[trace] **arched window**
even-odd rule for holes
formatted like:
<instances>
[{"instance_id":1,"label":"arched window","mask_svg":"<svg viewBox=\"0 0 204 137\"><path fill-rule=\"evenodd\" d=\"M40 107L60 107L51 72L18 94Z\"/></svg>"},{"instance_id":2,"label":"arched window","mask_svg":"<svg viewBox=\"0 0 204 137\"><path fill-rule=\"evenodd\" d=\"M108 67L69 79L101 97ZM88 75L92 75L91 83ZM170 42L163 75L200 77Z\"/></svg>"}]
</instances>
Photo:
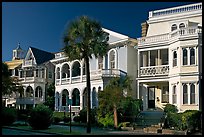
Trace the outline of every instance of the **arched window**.
<instances>
[{"instance_id":1,"label":"arched window","mask_svg":"<svg viewBox=\"0 0 204 137\"><path fill-rule=\"evenodd\" d=\"M187 55L187 49L185 47L183 50L183 65L187 65L187 58L188 60Z\"/></svg>"},{"instance_id":2,"label":"arched window","mask_svg":"<svg viewBox=\"0 0 204 137\"><path fill-rule=\"evenodd\" d=\"M175 104L177 103L177 99L176 90L176 85L173 86L172 97L172 103Z\"/></svg>"},{"instance_id":3,"label":"arched window","mask_svg":"<svg viewBox=\"0 0 204 137\"><path fill-rule=\"evenodd\" d=\"M95 107L97 106L97 97L96 88L94 87L92 91L92 106Z\"/></svg>"},{"instance_id":4,"label":"arched window","mask_svg":"<svg viewBox=\"0 0 204 137\"><path fill-rule=\"evenodd\" d=\"M70 76L70 69L68 64L64 64L62 67L62 78L69 78Z\"/></svg>"},{"instance_id":5,"label":"arched window","mask_svg":"<svg viewBox=\"0 0 204 137\"><path fill-rule=\"evenodd\" d=\"M39 86L37 86L35 92L35 97L40 97L41 99L42 95L42 88Z\"/></svg>"},{"instance_id":6,"label":"arched window","mask_svg":"<svg viewBox=\"0 0 204 137\"><path fill-rule=\"evenodd\" d=\"M190 65L196 64L195 63L195 50L196 49L192 48L190 50Z\"/></svg>"},{"instance_id":7,"label":"arched window","mask_svg":"<svg viewBox=\"0 0 204 137\"><path fill-rule=\"evenodd\" d=\"M177 29L177 25L175 24L174 23L171 27L171 31L173 31Z\"/></svg>"},{"instance_id":8,"label":"arched window","mask_svg":"<svg viewBox=\"0 0 204 137\"><path fill-rule=\"evenodd\" d=\"M33 88L30 86L28 86L26 90L26 97L33 97Z\"/></svg>"},{"instance_id":9,"label":"arched window","mask_svg":"<svg viewBox=\"0 0 204 137\"><path fill-rule=\"evenodd\" d=\"M79 106L80 104L80 93L78 89L76 87L73 91L72 96L72 106Z\"/></svg>"},{"instance_id":10,"label":"arched window","mask_svg":"<svg viewBox=\"0 0 204 137\"><path fill-rule=\"evenodd\" d=\"M112 50L109 55L110 66L110 70L111 69L117 68L115 66L115 51Z\"/></svg>"},{"instance_id":11,"label":"arched window","mask_svg":"<svg viewBox=\"0 0 204 137\"><path fill-rule=\"evenodd\" d=\"M57 71L57 79L60 79L60 68L58 66Z\"/></svg>"},{"instance_id":12,"label":"arched window","mask_svg":"<svg viewBox=\"0 0 204 137\"><path fill-rule=\"evenodd\" d=\"M75 61L72 68L72 77L80 76L80 71L81 73L80 68L80 63L77 61Z\"/></svg>"},{"instance_id":13,"label":"arched window","mask_svg":"<svg viewBox=\"0 0 204 137\"><path fill-rule=\"evenodd\" d=\"M62 106L67 106L68 105L67 102L69 94L67 89L64 89L62 92Z\"/></svg>"},{"instance_id":14,"label":"arched window","mask_svg":"<svg viewBox=\"0 0 204 137\"><path fill-rule=\"evenodd\" d=\"M179 29L184 28L185 28L185 24L184 23L180 23L182 24L179 24Z\"/></svg>"},{"instance_id":15,"label":"arched window","mask_svg":"<svg viewBox=\"0 0 204 137\"><path fill-rule=\"evenodd\" d=\"M56 92L56 104L57 110L59 108L60 104L60 99L59 92Z\"/></svg>"},{"instance_id":16,"label":"arched window","mask_svg":"<svg viewBox=\"0 0 204 137\"><path fill-rule=\"evenodd\" d=\"M183 104L188 104L188 94L187 85L185 84L183 84Z\"/></svg>"},{"instance_id":17,"label":"arched window","mask_svg":"<svg viewBox=\"0 0 204 137\"><path fill-rule=\"evenodd\" d=\"M195 104L195 86L196 85L192 84L190 86L190 104Z\"/></svg>"},{"instance_id":18,"label":"arched window","mask_svg":"<svg viewBox=\"0 0 204 137\"><path fill-rule=\"evenodd\" d=\"M173 54L173 67L176 66L177 66L177 51L174 51Z\"/></svg>"}]
</instances>

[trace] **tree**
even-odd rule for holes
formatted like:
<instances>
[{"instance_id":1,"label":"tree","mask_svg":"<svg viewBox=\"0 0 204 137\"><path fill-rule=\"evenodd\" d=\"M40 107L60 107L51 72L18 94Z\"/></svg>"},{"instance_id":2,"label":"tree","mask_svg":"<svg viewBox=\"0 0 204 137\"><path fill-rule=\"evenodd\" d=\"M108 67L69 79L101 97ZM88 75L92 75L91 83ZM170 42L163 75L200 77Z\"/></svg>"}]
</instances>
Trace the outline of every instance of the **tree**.
<instances>
[{"instance_id":1,"label":"tree","mask_svg":"<svg viewBox=\"0 0 204 137\"><path fill-rule=\"evenodd\" d=\"M99 93L99 111L101 110L103 111L103 115L105 115L109 110L113 110L114 116L114 127L117 128L118 126L118 116L117 109L120 108L121 103L123 99L127 96L130 96L131 86L132 81L129 76L124 76L126 77L115 77L111 79L104 89L104 90Z\"/></svg>"},{"instance_id":2,"label":"tree","mask_svg":"<svg viewBox=\"0 0 204 137\"><path fill-rule=\"evenodd\" d=\"M10 77L10 75L9 71L8 66L7 64L2 62L2 94L3 96L12 94L12 92L17 93L23 94L22 93L24 92L24 88L23 87L20 83L18 78L16 77Z\"/></svg>"},{"instance_id":3,"label":"tree","mask_svg":"<svg viewBox=\"0 0 204 137\"><path fill-rule=\"evenodd\" d=\"M90 88L91 90L90 83L90 75L89 64L89 60L92 59L93 55L96 57L103 56L107 53L108 47L108 43L109 37L108 33L104 32L99 22L93 20L86 16L82 16L77 19L69 23L69 25L66 31L65 30L65 35L63 39L64 41L64 46L62 50L68 58L69 62L76 59L81 60L83 59L85 63L86 78L87 102L87 133L91 132L90 111Z\"/></svg>"},{"instance_id":4,"label":"tree","mask_svg":"<svg viewBox=\"0 0 204 137\"><path fill-rule=\"evenodd\" d=\"M54 105L55 101L55 87L54 83L53 83L49 85L46 91L46 100L44 104L44 105L49 106L50 109L53 110L54 110L55 103Z\"/></svg>"},{"instance_id":5,"label":"tree","mask_svg":"<svg viewBox=\"0 0 204 137\"><path fill-rule=\"evenodd\" d=\"M12 93L12 83L13 83L9 73L8 65L7 64L2 62L2 95L7 95Z\"/></svg>"}]
</instances>

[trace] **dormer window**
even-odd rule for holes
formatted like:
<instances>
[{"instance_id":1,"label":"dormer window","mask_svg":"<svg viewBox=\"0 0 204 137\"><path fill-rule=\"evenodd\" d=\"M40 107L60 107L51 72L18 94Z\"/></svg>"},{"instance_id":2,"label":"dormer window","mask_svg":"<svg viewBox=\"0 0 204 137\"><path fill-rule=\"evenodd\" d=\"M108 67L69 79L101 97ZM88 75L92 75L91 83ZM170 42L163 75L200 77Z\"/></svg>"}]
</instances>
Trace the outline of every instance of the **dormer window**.
<instances>
[{"instance_id":1,"label":"dormer window","mask_svg":"<svg viewBox=\"0 0 204 137\"><path fill-rule=\"evenodd\" d=\"M175 24L173 24L171 28L171 31L173 31L177 29L177 25Z\"/></svg>"}]
</instances>

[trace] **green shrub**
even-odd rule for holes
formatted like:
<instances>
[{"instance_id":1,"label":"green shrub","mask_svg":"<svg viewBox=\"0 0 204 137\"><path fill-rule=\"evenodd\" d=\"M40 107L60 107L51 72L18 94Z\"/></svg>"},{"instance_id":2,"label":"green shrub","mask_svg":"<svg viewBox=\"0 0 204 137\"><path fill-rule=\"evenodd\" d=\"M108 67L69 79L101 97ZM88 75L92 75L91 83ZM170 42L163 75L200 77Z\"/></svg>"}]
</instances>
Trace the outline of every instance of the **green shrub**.
<instances>
[{"instance_id":1,"label":"green shrub","mask_svg":"<svg viewBox=\"0 0 204 137\"><path fill-rule=\"evenodd\" d=\"M177 107L175 105L171 104L166 104L164 108L164 112L167 113L172 112L173 113L177 113L178 111Z\"/></svg>"},{"instance_id":2,"label":"green shrub","mask_svg":"<svg viewBox=\"0 0 204 137\"><path fill-rule=\"evenodd\" d=\"M112 113L108 113L104 116L106 117L102 117L101 115L98 116L98 120L99 124L103 125L103 127L113 127L114 125L114 117Z\"/></svg>"},{"instance_id":3,"label":"green shrub","mask_svg":"<svg viewBox=\"0 0 204 137\"><path fill-rule=\"evenodd\" d=\"M170 112L166 114L168 115L167 116L165 121L165 125L163 125L167 128L172 128L172 127L178 130L181 130L182 128L182 123L181 116L182 118L182 113L174 113Z\"/></svg>"},{"instance_id":4,"label":"green shrub","mask_svg":"<svg viewBox=\"0 0 204 137\"><path fill-rule=\"evenodd\" d=\"M30 125L33 129L46 129L51 125L52 121L53 113L51 109L49 107L42 104L39 104L39 105L31 110L30 116L28 120L28 121Z\"/></svg>"},{"instance_id":5,"label":"green shrub","mask_svg":"<svg viewBox=\"0 0 204 137\"><path fill-rule=\"evenodd\" d=\"M17 110L13 108L11 108L3 107L2 110L2 117L1 121L2 125L7 125L7 126L12 124L12 123L16 121L17 117Z\"/></svg>"},{"instance_id":6,"label":"green shrub","mask_svg":"<svg viewBox=\"0 0 204 137\"><path fill-rule=\"evenodd\" d=\"M53 117L53 121L55 125L56 124L63 120L62 118L58 117L54 116L56 117Z\"/></svg>"},{"instance_id":7,"label":"green shrub","mask_svg":"<svg viewBox=\"0 0 204 137\"><path fill-rule=\"evenodd\" d=\"M83 108L79 113L79 116L80 120L82 123L86 123L87 121L87 108ZM96 109L91 109L90 116L91 119L90 120L92 124L96 123L96 118L97 112L96 114Z\"/></svg>"},{"instance_id":8,"label":"green shrub","mask_svg":"<svg viewBox=\"0 0 204 137\"><path fill-rule=\"evenodd\" d=\"M64 123L66 123L70 122L70 117L65 116L63 119Z\"/></svg>"},{"instance_id":9,"label":"green shrub","mask_svg":"<svg viewBox=\"0 0 204 137\"><path fill-rule=\"evenodd\" d=\"M80 116L75 116L73 119L74 122L80 122Z\"/></svg>"},{"instance_id":10,"label":"green shrub","mask_svg":"<svg viewBox=\"0 0 204 137\"><path fill-rule=\"evenodd\" d=\"M182 120L183 130L187 130L186 129L190 132L193 132L197 129L201 129L201 111L195 110L185 110L187 111L183 112L182 116Z\"/></svg>"}]
</instances>

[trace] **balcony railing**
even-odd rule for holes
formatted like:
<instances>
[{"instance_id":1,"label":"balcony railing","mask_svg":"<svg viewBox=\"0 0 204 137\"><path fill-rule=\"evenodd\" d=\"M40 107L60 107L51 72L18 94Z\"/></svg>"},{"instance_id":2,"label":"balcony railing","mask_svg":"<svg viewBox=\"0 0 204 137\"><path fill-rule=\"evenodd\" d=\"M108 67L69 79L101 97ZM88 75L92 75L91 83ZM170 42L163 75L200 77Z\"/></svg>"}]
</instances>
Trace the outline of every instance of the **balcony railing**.
<instances>
[{"instance_id":1,"label":"balcony railing","mask_svg":"<svg viewBox=\"0 0 204 137\"><path fill-rule=\"evenodd\" d=\"M41 98L34 97L36 98L32 97L23 97L21 98L17 98L16 100L16 104L32 104L36 103L34 104L42 103L43 101L43 99ZM35 99L35 100L34 101L34 99Z\"/></svg>"},{"instance_id":2,"label":"balcony railing","mask_svg":"<svg viewBox=\"0 0 204 137\"><path fill-rule=\"evenodd\" d=\"M149 12L149 16L150 18L152 17L165 16L171 14L176 14L186 12L200 10L202 10L202 3L197 3L199 4L194 4L181 6L172 8L165 9L161 10L157 10Z\"/></svg>"},{"instance_id":3,"label":"balcony railing","mask_svg":"<svg viewBox=\"0 0 204 137\"><path fill-rule=\"evenodd\" d=\"M22 78L19 78L20 82L45 82L45 78L33 77L26 77Z\"/></svg>"},{"instance_id":4,"label":"balcony railing","mask_svg":"<svg viewBox=\"0 0 204 137\"><path fill-rule=\"evenodd\" d=\"M202 28L200 27L186 27L188 28L184 28L173 31L172 32L160 35L146 37L138 38L138 46L142 46L148 44L146 45L150 44L162 42L168 42L172 39L179 38L186 36L199 35L197 34L202 33Z\"/></svg>"},{"instance_id":5,"label":"balcony railing","mask_svg":"<svg viewBox=\"0 0 204 137\"><path fill-rule=\"evenodd\" d=\"M140 69L140 77L143 76L155 76L168 75L169 73L169 65L164 65L160 66L156 66L142 67Z\"/></svg>"}]
</instances>

